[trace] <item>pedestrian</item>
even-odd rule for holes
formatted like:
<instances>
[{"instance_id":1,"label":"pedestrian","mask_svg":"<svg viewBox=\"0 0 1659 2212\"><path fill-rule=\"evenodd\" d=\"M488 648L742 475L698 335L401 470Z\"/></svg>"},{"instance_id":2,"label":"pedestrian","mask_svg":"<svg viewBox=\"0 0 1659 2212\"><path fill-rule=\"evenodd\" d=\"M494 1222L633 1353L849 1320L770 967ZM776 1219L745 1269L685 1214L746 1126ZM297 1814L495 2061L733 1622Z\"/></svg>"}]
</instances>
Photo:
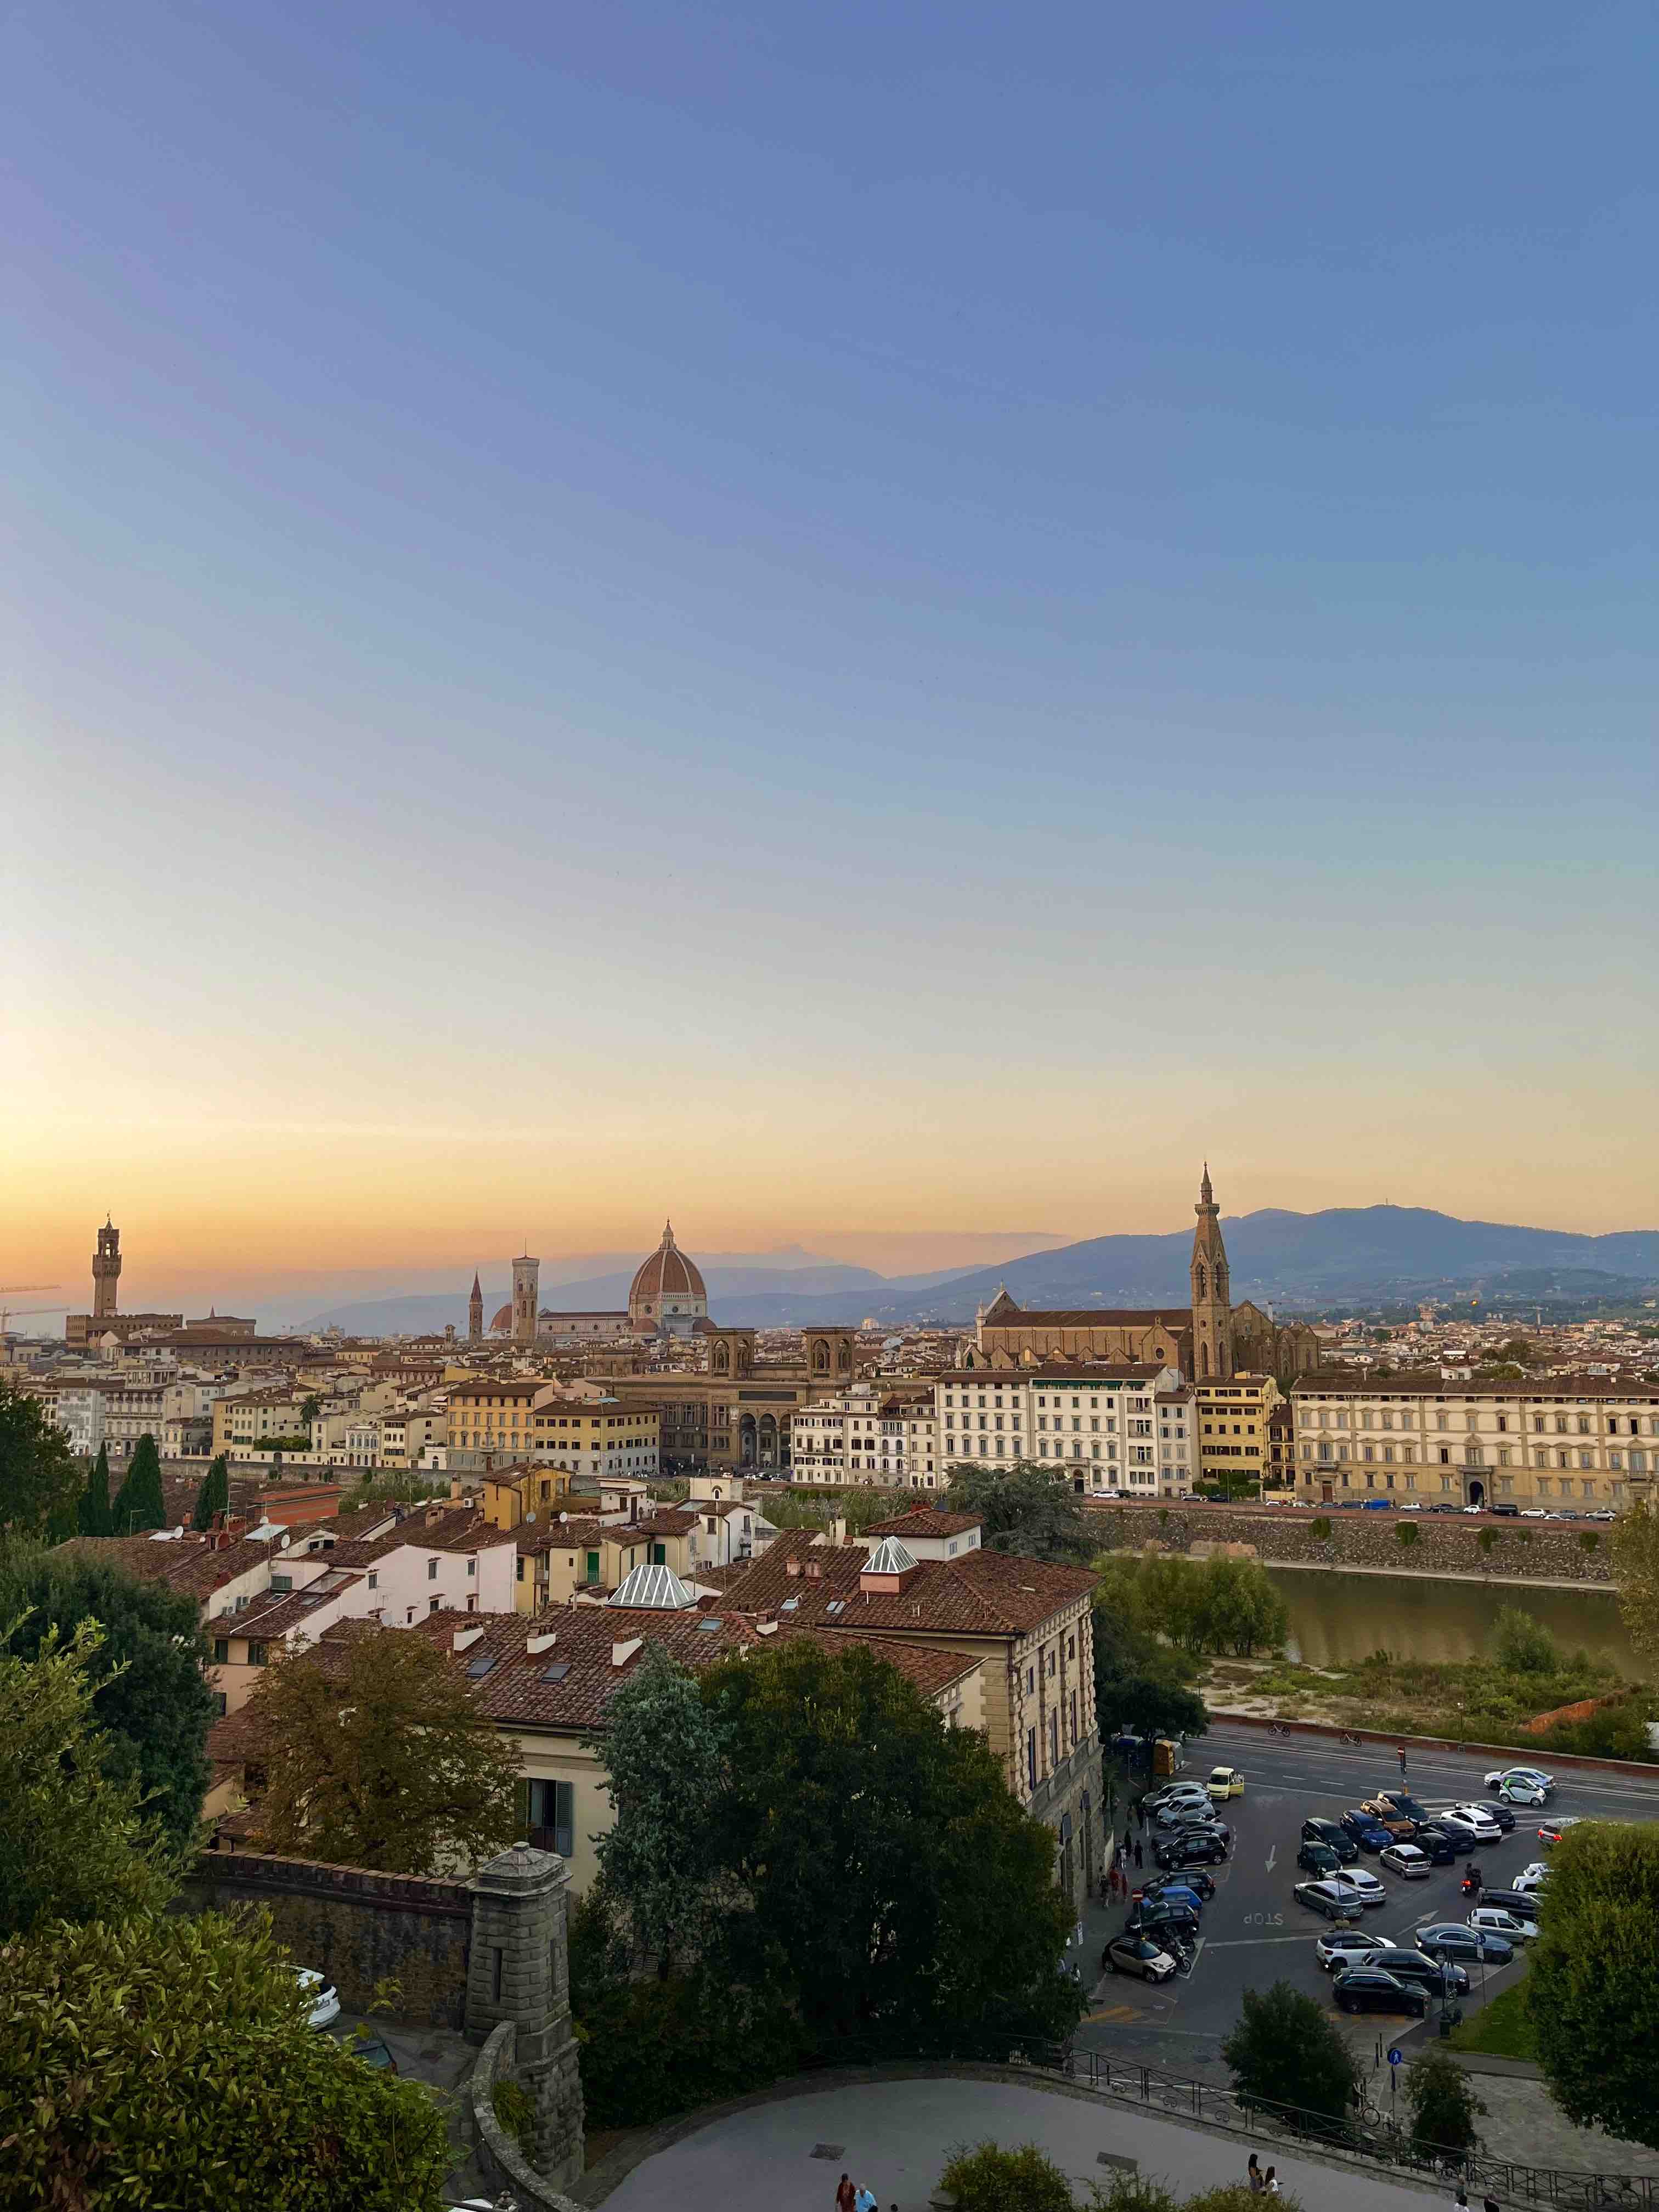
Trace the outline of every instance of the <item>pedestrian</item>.
<instances>
[{"instance_id":1,"label":"pedestrian","mask_svg":"<svg viewBox=\"0 0 1659 2212\"><path fill-rule=\"evenodd\" d=\"M1138 1870L1142 1869L1144 1863L1142 1844L1138 1839L1133 1845L1133 1863Z\"/></svg>"},{"instance_id":2,"label":"pedestrian","mask_svg":"<svg viewBox=\"0 0 1659 2212\"><path fill-rule=\"evenodd\" d=\"M854 2212L855 2190L845 2171L841 2177L836 2193L836 2212Z\"/></svg>"},{"instance_id":3,"label":"pedestrian","mask_svg":"<svg viewBox=\"0 0 1659 2212\"><path fill-rule=\"evenodd\" d=\"M1269 2194L1279 2194L1279 2185L1276 2178L1276 2166L1270 2166L1267 2168L1263 2185L1263 2192Z\"/></svg>"},{"instance_id":4,"label":"pedestrian","mask_svg":"<svg viewBox=\"0 0 1659 2212\"><path fill-rule=\"evenodd\" d=\"M1146 1825L1146 1816L1144 1802L1139 1802L1135 1808L1136 1818L1140 1826L1144 1829Z\"/></svg>"},{"instance_id":5,"label":"pedestrian","mask_svg":"<svg viewBox=\"0 0 1659 2212\"><path fill-rule=\"evenodd\" d=\"M1454 2198L1454 2204L1460 2209L1460 2212L1468 2212L1468 2202L1466 2190L1462 2185L1459 2184L1455 2191Z\"/></svg>"},{"instance_id":6,"label":"pedestrian","mask_svg":"<svg viewBox=\"0 0 1659 2212\"><path fill-rule=\"evenodd\" d=\"M1402 1779L1406 1777L1407 1771L1407 1758L1406 1747L1402 1743L1398 1748L1399 1771Z\"/></svg>"},{"instance_id":7,"label":"pedestrian","mask_svg":"<svg viewBox=\"0 0 1659 2212\"><path fill-rule=\"evenodd\" d=\"M1260 2193L1263 2186L1263 2178L1260 2170L1257 2154L1252 2152L1249 2155L1247 2171L1247 2183L1251 2193Z\"/></svg>"},{"instance_id":8,"label":"pedestrian","mask_svg":"<svg viewBox=\"0 0 1659 2212\"><path fill-rule=\"evenodd\" d=\"M878 2212L878 2200L872 2191L866 2185L860 2185L856 2193L854 2200L855 2212Z\"/></svg>"},{"instance_id":9,"label":"pedestrian","mask_svg":"<svg viewBox=\"0 0 1659 2212\"><path fill-rule=\"evenodd\" d=\"M1126 1829L1123 1844L1123 1851L1126 1856L1132 1850L1133 1840L1133 1832L1126 1824Z\"/></svg>"},{"instance_id":10,"label":"pedestrian","mask_svg":"<svg viewBox=\"0 0 1659 2212\"><path fill-rule=\"evenodd\" d=\"M1496 2198L1489 2194L1483 2198L1482 2212L1500 2212L1500 2207Z\"/></svg>"}]
</instances>

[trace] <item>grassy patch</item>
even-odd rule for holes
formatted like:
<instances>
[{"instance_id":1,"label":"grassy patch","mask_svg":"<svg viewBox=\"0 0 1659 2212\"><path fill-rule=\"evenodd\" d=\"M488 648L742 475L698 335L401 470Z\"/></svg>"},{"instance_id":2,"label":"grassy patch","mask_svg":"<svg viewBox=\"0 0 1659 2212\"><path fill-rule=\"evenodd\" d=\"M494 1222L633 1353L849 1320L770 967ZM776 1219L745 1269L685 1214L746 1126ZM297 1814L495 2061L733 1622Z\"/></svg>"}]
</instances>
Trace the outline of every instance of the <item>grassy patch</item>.
<instances>
[{"instance_id":1,"label":"grassy patch","mask_svg":"<svg viewBox=\"0 0 1659 2212\"><path fill-rule=\"evenodd\" d=\"M1455 2050L1536 2062L1537 2055L1532 2025L1526 2008L1524 1981L1501 1993L1454 2030L1449 2041Z\"/></svg>"}]
</instances>

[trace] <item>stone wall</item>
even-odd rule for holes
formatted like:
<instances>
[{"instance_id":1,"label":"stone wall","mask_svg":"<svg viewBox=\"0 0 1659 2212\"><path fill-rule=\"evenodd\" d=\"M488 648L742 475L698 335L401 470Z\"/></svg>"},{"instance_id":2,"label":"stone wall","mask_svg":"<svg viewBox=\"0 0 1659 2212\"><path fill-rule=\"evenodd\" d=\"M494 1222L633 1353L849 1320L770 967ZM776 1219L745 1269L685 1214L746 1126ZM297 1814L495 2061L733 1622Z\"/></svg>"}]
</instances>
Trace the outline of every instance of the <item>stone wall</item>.
<instances>
[{"instance_id":1,"label":"stone wall","mask_svg":"<svg viewBox=\"0 0 1659 2212\"><path fill-rule=\"evenodd\" d=\"M1606 1584L1612 1581L1609 1529L1506 1520L1474 1520L1432 1514L1237 1505L1090 1506L1105 1549L1138 1548L1153 1543L1182 1554L1199 1543L1249 1543L1263 1562L1360 1566L1413 1574L1443 1574ZM1402 1545L1396 1532L1405 1527L1419 1531L1415 1544ZM1485 1552L1478 1540L1488 1529L1498 1540ZM1315 1523L1327 1524L1328 1535L1315 1536ZM1594 1534L1593 1547L1581 1540Z\"/></svg>"},{"instance_id":2,"label":"stone wall","mask_svg":"<svg viewBox=\"0 0 1659 2212\"><path fill-rule=\"evenodd\" d=\"M500 2126L494 2112L493 2090L498 2078L515 2078L516 2032L512 2021L503 2021L489 2033L468 2085L467 2094L477 2164L488 2182L514 2200L521 2212L580 2212L580 2209L528 2165L514 2139Z\"/></svg>"},{"instance_id":3,"label":"stone wall","mask_svg":"<svg viewBox=\"0 0 1659 2212\"><path fill-rule=\"evenodd\" d=\"M313 1967L336 1985L343 2008L362 2011L374 2001L376 1984L389 1978L400 1985L391 2008L398 2017L416 2023L460 2029L465 2024L467 1966L473 1907L472 1891L465 1882L425 1879L222 1850L203 1854L185 1894L194 1909L224 1911L248 1904L270 1910L276 1935L300 1964Z\"/></svg>"}]
</instances>

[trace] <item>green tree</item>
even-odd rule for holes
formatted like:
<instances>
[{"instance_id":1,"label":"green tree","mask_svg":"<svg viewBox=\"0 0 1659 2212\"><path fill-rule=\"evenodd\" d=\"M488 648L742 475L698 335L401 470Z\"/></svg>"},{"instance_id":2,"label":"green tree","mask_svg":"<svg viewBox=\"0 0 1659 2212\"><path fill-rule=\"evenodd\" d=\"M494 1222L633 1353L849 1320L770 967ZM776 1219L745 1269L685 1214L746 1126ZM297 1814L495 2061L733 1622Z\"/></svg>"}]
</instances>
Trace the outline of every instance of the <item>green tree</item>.
<instances>
[{"instance_id":1,"label":"green tree","mask_svg":"<svg viewBox=\"0 0 1659 2212\"><path fill-rule=\"evenodd\" d=\"M268 1786L257 1814L264 1846L275 1852L389 1872L428 1874L488 1857L514 1840L517 1752L471 1701L466 1680L442 1652L418 1636L386 1630L353 1639L337 1665L313 1653L288 1656L269 1668L247 1706L263 1735Z\"/></svg>"},{"instance_id":2,"label":"green tree","mask_svg":"<svg viewBox=\"0 0 1659 2212\"><path fill-rule=\"evenodd\" d=\"M1554 1674L1561 1668L1561 1653L1553 1635L1542 1623L1517 1606L1505 1605L1499 1609L1492 1630L1492 1646L1497 1665L1504 1672L1517 1674Z\"/></svg>"},{"instance_id":3,"label":"green tree","mask_svg":"<svg viewBox=\"0 0 1659 2212\"><path fill-rule=\"evenodd\" d=\"M984 1520L983 1540L990 1549L1057 1563L1088 1563L1098 1547L1098 1537L1081 1500L1065 1474L1022 1462L1006 1471L976 1462L956 1469L945 1501L952 1510L978 1512Z\"/></svg>"},{"instance_id":4,"label":"green tree","mask_svg":"<svg viewBox=\"0 0 1659 2212\"><path fill-rule=\"evenodd\" d=\"M158 1529L167 1526L161 1484L159 1456L154 1437L147 1431L137 1442L125 1480L111 1509L114 1534L119 1537Z\"/></svg>"},{"instance_id":5,"label":"green tree","mask_svg":"<svg viewBox=\"0 0 1659 2212\"><path fill-rule=\"evenodd\" d=\"M82 1535L99 1538L110 1536L114 1531L109 1490L109 1467L106 1444L100 1443L96 1458L88 1475L86 1486L76 1503L77 1529Z\"/></svg>"},{"instance_id":6,"label":"green tree","mask_svg":"<svg viewBox=\"0 0 1659 2212\"><path fill-rule=\"evenodd\" d=\"M49 1635L70 1636L83 1620L97 1621L101 1640L87 1660L103 1738L103 1771L110 1781L135 1778L145 1800L147 1817L159 1823L173 1847L181 1850L194 1840L210 1771L204 1744L215 1715L214 1696L203 1671L210 1653L193 1597L159 1583L140 1581L118 1565L78 1545L66 1551L21 1551L0 1565L0 1621L23 1617L12 1638L12 1649L25 1661L37 1657Z\"/></svg>"},{"instance_id":7,"label":"green tree","mask_svg":"<svg viewBox=\"0 0 1659 2212\"><path fill-rule=\"evenodd\" d=\"M32 1662L11 1649L11 1633L0 1638L0 1937L26 1934L46 1921L112 1920L162 1908L174 1887L159 1834L142 1819L137 1778L107 1779L105 1770L106 1742L94 1720L92 1666L101 1640L96 1622L82 1621L66 1644L54 1629L40 1639Z\"/></svg>"},{"instance_id":8,"label":"green tree","mask_svg":"<svg viewBox=\"0 0 1659 2212\"><path fill-rule=\"evenodd\" d=\"M311 1392L303 1399L301 1408L301 1419L308 1434L311 1426L321 1415L321 1400L319 1395Z\"/></svg>"},{"instance_id":9,"label":"green tree","mask_svg":"<svg viewBox=\"0 0 1659 2212\"><path fill-rule=\"evenodd\" d=\"M1062 2170L1034 2142L1006 2149L991 2140L972 2148L955 2149L939 2177L939 2188L953 2196L960 2212L1076 2212L1071 2185Z\"/></svg>"},{"instance_id":10,"label":"green tree","mask_svg":"<svg viewBox=\"0 0 1659 2212\"><path fill-rule=\"evenodd\" d=\"M712 1668L702 1678L703 1698L726 1735L727 1781L717 1822L717 1857L749 1893L750 1907L726 1923L735 1977L750 1984L784 1976L811 2049L822 2057L941 2052L1001 2053L1022 2039L1054 2039L1076 2022L1078 1991L1055 1971L1072 1925L1072 1905L1054 1882L1054 1836L1011 1796L1000 1765L979 1733L952 1729L894 1668L863 1645L833 1653L803 1640Z\"/></svg>"},{"instance_id":11,"label":"green tree","mask_svg":"<svg viewBox=\"0 0 1659 2212\"><path fill-rule=\"evenodd\" d=\"M1319 2002L1281 1980L1262 1993L1247 1988L1239 2020L1222 2046L1222 2056L1232 2073L1236 2093L1255 2103L1293 2108L1288 2116L1293 2124L1304 2125L1307 2114L1330 2124L1341 2120L1357 2092L1359 2069L1352 2052Z\"/></svg>"},{"instance_id":12,"label":"green tree","mask_svg":"<svg viewBox=\"0 0 1659 2212\"><path fill-rule=\"evenodd\" d=\"M207 1916L147 1916L123 1923L49 1924L0 1948L0 2212L40 2212L40 2208L144 2208L161 2212L210 2205L218 2212L437 2212L451 2156L443 2114L426 2088L369 2068L333 2039L310 2030L290 1961L272 1942L267 1924Z\"/></svg>"},{"instance_id":13,"label":"green tree","mask_svg":"<svg viewBox=\"0 0 1659 2212\"><path fill-rule=\"evenodd\" d=\"M1413 1522L1401 1522L1395 1524L1395 1533L1397 1542L1403 1550L1415 1547L1420 1540L1420 1530Z\"/></svg>"},{"instance_id":14,"label":"green tree","mask_svg":"<svg viewBox=\"0 0 1659 2212\"><path fill-rule=\"evenodd\" d=\"M213 1459L199 1489L192 1516L191 1526L197 1532L206 1532L213 1528L216 1516L228 1512L229 1506L228 1455L221 1453Z\"/></svg>"},{"instance_id":15,"label":"green tree","mask_svg":"<svg viewBox=\"0 0 1659 2212\"><path fill-rule=\"evenodd\" d=\"M1643 1497L1621 1515L1612 1529L1613 1567L1621 1616L1627 1633L1637 1649L1649 1657L1659 1657L1659 1511L1651 1500Z\"/></svg>"},{"instance_id":16,"label":"green tree","mask_svg":"<svg viewBox=\"0 0 1659 2212\"><path fill-rule=\"evenodd\" d=\"M1529 1948L1528 2005L1540 2066L1553 2099L1577 2126L1600 2124L1614 2135L1659 2149L1659 2101L1654 2089L1654 2052L1659 2050L1659 1826L1595 1821L1570 1829L1552 1853L1552 1872L1540 1936Z\"/></svg>"},{"instance_id":17,"label":"green tree","mask_svg":"<svg viewBox=\"0 0 1659 2212\"><path fill-rule=\"evenodd\" d=\"M1487 2110L1475 2093L1468 2073L1443 2045L1435 2043L1422 2049L1407 2070L1405 2086L1413 2149L1423 2154L1462 2153L1474 2148L1477 2139L1477 2118Z\"/></svg>"},{"instance_id":18,"label":"green tree","mask_svg":"<svg viewBox=\"0 0 1659 2212\"><path fill-rule=\"evenodd\" d=\"M724 1886L701 1873L711 1864L714 1825L725 1776L721 1732L693 1676L653 1644L607 1708L605 1736L599 1746L616 1817L611 1831L598 1843L598 1856L608 1897L626 1917L634 1948L652 1958L660 1978L701 1958L715 1930Z\"/></svg>"},{"instance_id":19,"label":"green tree","mask_svg":"<svg viewBox=\"0 0 1659 2212\"><path fill-rule=\"evenodd\" d=\"M1103 1735L1123 1728L1141 1735L1198 1736L1206 1731L1208 1717L1200 1695L1189 1686L1196 1668L1186 1655L1161 1642L1147 1622L1139 1563L1121 1557L1103 1562L1092 1618L1096 1707Z\"/></svg>"},{"instance_id":20,"label":"green tree","mask_svg":"<svg viewBox=\"0 0 1659 2212\"><path fill-rule=\"evenodd\" d=\"M43 1537L66 1512L72 1515L81 1479L65 1436L50 1421L40 1401L0 1383L0 1535L27 1539Z\"/></svg>"}]
</instances>

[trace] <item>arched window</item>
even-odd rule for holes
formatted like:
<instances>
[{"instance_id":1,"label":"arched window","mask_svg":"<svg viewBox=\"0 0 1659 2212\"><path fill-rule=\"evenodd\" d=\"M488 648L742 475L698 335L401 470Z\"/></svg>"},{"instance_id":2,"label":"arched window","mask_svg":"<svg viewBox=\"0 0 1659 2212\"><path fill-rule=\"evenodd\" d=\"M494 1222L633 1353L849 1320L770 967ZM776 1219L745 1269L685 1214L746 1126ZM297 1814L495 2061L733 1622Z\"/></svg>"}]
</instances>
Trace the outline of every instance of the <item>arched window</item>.
<instances>
[{"instance_id":1,"label":"arched window","mask_svg":"<svg viewBox=\"0 0 1659 2212\"><path fill-rule=\"evenodd\" d=\"M1195 1269L1195 1295L1200 1301L1207 1297L1207 1271L1203 1262L1199 1262Z\"/></svg>"},{"instance_id":2,"label":"arched window","mask_svg":"<svg viewBox=\"0 0 1659 2212\"><path fill-rule=\"evenodd\" d=\"M829 1355L827 1345L821 1340L815 1345L813 1353L813 1365L816 1371L826 1371L829 1366Z\"/></svg>"},{"instance_id":3,"label":"arched window","mask_svg":"<svg viewBox=\"0 0 1659 2212\"><path fill-rule=\"evenodd\" d=\"M1210 1374L1210 1358L1208 1346L1206 1343L1200 1348L1200 1366L1201 1373L1204 1377L1208 1377Z\"/></svg>"}]
</instances>

